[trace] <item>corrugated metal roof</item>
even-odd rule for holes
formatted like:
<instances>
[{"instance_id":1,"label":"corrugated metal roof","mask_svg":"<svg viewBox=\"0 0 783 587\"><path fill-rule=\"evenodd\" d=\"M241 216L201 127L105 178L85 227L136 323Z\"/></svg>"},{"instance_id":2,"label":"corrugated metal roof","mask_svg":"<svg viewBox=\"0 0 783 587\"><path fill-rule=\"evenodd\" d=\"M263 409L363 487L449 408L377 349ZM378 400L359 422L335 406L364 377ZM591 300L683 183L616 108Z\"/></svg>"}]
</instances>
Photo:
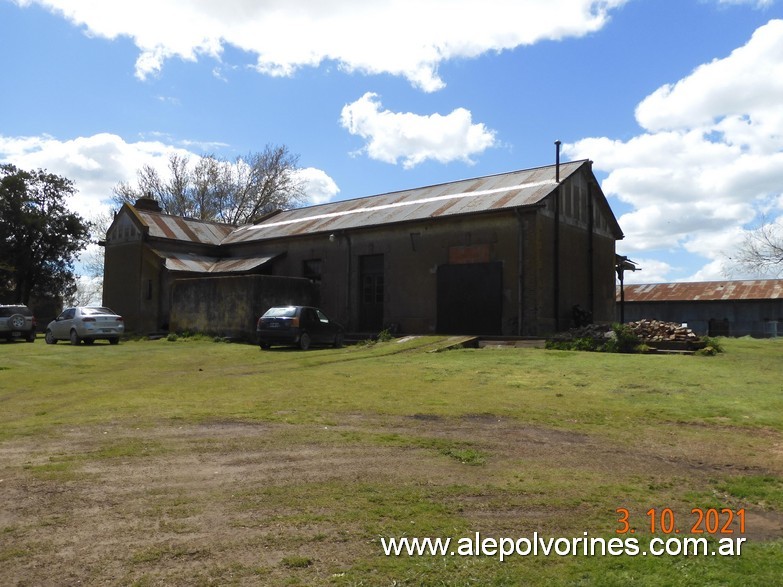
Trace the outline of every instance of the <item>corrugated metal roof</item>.
<instances>
[{"instance_id":1,"label":"corrugated metal roof","mask_svg":"<svg viewBox=\"0 0 783 587\"><path fill-rule=\"evenodd\" d=\"M150 236L159 238L215 245L219 245L236 227L229 225L169 215L151 211L137 209L136 212L141 220L149 229Z\"/></svg>"},{"instance_id":2,"label":"corrugated metal roof","mask_svg":"<svg viewBox=\"0 0 783 587\"><path fill-rule=\"evenodd\" d=\"M680 301L760 300L783 299L783 279L695 282L625 285L624 294L625 302L657 302Z\"/></svg>"},{"instance_id":3,"label":"corrugated metal roof","mask_svg":"<svg viewBox=\"0 0 783 587\"><path fill-rule=\"evenodd\" d=\"M254 257L217 259L212 257L187 253L164 252L152 249L158 256L165 260L165 266L169 271L203 273L230 273L250 271L274 259L277 255L258 256Z\"/></svg>"},{"instance_id":4,"label":"corrugated metal roof","mask_svg":"<svg viewBox=\"0 0 783 587\"><path fill-rule=\"evenodd\" d=\"M537 205L556 188L555 166L537 168L356 199L285 211L255 225L244 226L235 230L223 240L223 244L232 244L322 232L328 232L438 217ZM560 164L561 182L587 162L579 161Z\"/></svg>"}]
</instances>

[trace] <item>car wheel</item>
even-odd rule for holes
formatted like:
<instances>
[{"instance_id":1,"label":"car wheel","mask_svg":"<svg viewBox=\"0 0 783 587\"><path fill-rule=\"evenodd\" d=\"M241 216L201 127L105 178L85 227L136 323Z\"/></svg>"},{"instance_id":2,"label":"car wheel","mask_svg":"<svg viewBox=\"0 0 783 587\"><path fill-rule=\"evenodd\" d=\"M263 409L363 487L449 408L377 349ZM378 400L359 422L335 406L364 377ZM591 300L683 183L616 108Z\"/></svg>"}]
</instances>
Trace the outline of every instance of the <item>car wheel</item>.
<instances>
[{"instance_id":1,"label":"car wheel","mask_svg":"<svg viewBox=\"0 0 783 587\"><path fill-rule=\"evenodd\" d=\"M334 347L336 348L340 348L343 346L344 342L344 336L342 332L340 332L336 334L334 341Z\"/></svg>"},{"instance_id":2,"label":"car wheel","mask_svg":"<svg viewBox=\"0 0 783 587\"><path fill-rule=\"evenodd\" d=\"M267 350L270 348L270 344L265 342L263 342L259 343L259 345L262 350Z\"/></svg>"},{"instance_id":3,"label":"car wheel","mask_svg":"<svg viewBox=\"0 0 783 587\"><path fill-rule=\"evenodd\" d=\"M309 333L301 333L299 343L299 348L302 350L308 350L311 343L311 339Z\"/></svg>"},{"instance_id":4,"label":"car wheel","mask_svg":"<svg viewBox=\"0 0 783 587\"><path fill-rule=\"evenodd\" d=\"M57 339L53 336L53 334L51 330L47 330L45 334L45 342L48 344L55 344L57 343Z\"/></svg>"},{"instance_id":5,"label":"car wheel","mask_svg":"<svg viewBox=\"0 0 783 587\"><path fill-rule=\"evenodd\" d=\"M20 330L24 329L25 325L25 317L20 314L13 314L8 320L8 324L12 330Z\"/></svg>"},{"instance_id":6,"label":"car wheel","mask_svg":"<svg viewBox=\"0 0 783 587\"><path fill-rule=\"evenodd\" d=\"M75 330L70 331L70 343L73 345L78 345L81 341L81 339Z\"/></svg>"},{"instance_id":7,"label":"car wheel","mask_svg":"<svg viewBox=\"0 0 783 587\"><path fill-rule=\"evenodd\" d=\"M91 345L95 342L94 339L92 339L87 338L83 340L86 345Z\"/></svg>"},{"instance_id":8,"label":"car wheel","mask_svg":"<svg viewBox=\"0 0 783 587\"><path fill-rule=\"evenodd\" d=\"M119 338L110 338L108 342L112 345L117 345L119 342Z\"/></svg>"}]
</instances>

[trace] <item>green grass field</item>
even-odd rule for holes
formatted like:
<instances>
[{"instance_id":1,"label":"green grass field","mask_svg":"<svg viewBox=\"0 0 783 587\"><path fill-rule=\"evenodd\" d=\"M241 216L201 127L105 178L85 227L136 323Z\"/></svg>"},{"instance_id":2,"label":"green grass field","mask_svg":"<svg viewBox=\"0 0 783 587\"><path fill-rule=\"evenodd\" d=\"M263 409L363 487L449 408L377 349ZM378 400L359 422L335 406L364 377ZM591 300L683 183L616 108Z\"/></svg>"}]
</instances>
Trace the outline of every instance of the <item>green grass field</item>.
<instances>
[{"instance_id":1,"label":"green grass field","mask_svg":"<svg viewBox=\"0 0 783 587\"><path fill-rule=\"evenodd\" d=\"M783 565L783 341L724 339L725 354L713 357L602 354L532 349L463 349L434 352L442 339L426 338L303 352L187 339L85 345L0 343L0 584L245 585L779 585ZM634 539L640 554L511 555L502 560L490 553L384 556L382 542L392 537L451 538L454 544L475 534L491 539ZM648 554L651 539L667 539L704 536L712 553L724 539L745 538L738 556Z\"/></svg>"}]
</instances>

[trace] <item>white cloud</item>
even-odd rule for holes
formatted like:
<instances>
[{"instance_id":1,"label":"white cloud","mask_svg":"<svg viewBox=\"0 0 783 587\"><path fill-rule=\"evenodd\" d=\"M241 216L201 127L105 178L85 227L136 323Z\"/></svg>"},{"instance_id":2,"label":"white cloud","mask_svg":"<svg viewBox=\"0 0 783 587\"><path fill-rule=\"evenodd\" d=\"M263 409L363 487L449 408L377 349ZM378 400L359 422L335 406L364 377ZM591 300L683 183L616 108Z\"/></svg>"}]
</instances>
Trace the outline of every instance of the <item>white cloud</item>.
<instances>
[{"instance_id":1,"label":"white cloud","mask_svg":"<svg viewBox=\"0 0 783 587\"><path fill-rule=\"evenodd\" d=\"M471 162L471 156L481 153L495 144L495 133L483 124L473 124L471 112L463 108L457 108L449 114L420 115L412 113L398 113L383 109L378 96L368 92L358 100L343 107L340 124L352 134L366 139L366 145L362 150L372 159L395 164L402 158L404 168L411 168L430 159L443 163L455 161Z\"/></svg>"},{"instance_id":2,"label":"white cloud","mask_svg":"<svg viewBox=\"0 0 783 587\"><path fill-rule=\"evenodd\" d=\"M31 137L0 137L0 161L11 163L22 169L44 169L73 181L78 191L69 207L87 218L95 213L108 209L113 187L120 181L135 181L137 169L147 164L164 169L171 152L188 153L183 150L155 141L128 143L115 134L102 133L91 136L62 141L49 136Z\"/></svg>"},{"instance_id":3,"label":"white cloud","mask_svg":"<svg viewBox=\"0 0 783 587\"><path fill-rule=\"evenodd\" d=\"M389 0L378 2L359 0L325 0L307 2L236 0L185 2L174 0L80 0L14 0L21 6L37 4L63 16L92 35L105 38L130 37L141 52L136 63L136 74L141 79L159 73L167 59L196 60L203 56L220 59L224 46L231 45L256 56L256 69L268 75L289 76L302 67L317 66L326 60L336 62L341 69L371 74L386 73L404 77L424 91L436 91L445 85L438 75L438 64L451 59L476 57L486 52L508 50L542 41L581 36L602 29L612 12L629 0L531 0L524 3L501 0Z\"/></svg>"},{"instance_id":4,"label":"white cloud","mask_svg":"<svg viewBox=\"0 0 783 587\"><path fill-rule=\"evenodd\" d=\"M310 167L301 169L298 172L299 179L304 183L304 190L308 199L308 203L313 205L322 204L331 201L340 191L335 181L322 170Z\"/></svg>"},{"instance_id":5,"label":"white cloud","mask_svg":"<svg viewBox=\"0 0 783 587\"><path fill-rule=\"evenodd\" d=\"M734 128L763 125L770 119L780 120L780 97L783 92L783 20L773 20L756 31L748 43L732 52L730 56L700 66L687 77L675 83L663 86L642 101L636 111L637 121L645 128L651 131L712 126L727 116L731 123L713 130L723 131L725 141L730 144L747 136L745 132L737 134L731 132ZM758 149L780 148L783 143L783 136L778 136L771 144L747 145Z\"/></svg>"},{"instance_id":6,"label":"white cloud","mask_svg":"<svg viewBox=\"0 0 783 587\"><path fill-rule=\"evenodd\" d=\"M624 284L647 283L661 283L667 281L666 275L672 270L671 264L661 261L648 258L634 258L630 259L635 262L640 270L624 272Z\"/></svg>"},{"instance_id":7,"label":"white cloud","mask_svg":"<svg viewBox=\"0 0 783 587\"><path fill-rule=\"evenodd\" d=\"M31 137L5 137L0 134L0 162L13 164L19 168L28 170L40 168L72 180L78 192L69 204L71 209L88 219L113 207L110 202L113 188L120 182L135 184L138 170L147 165L156 168L163 176L167 175L169 157L173 152L188 157L195 161L200 155L159 141L141 141L130 143L115 134L102 133L91 136L62 141L49 136ZM327 201L339 192L335 182L323 171L311 167L300 171L307 184L306 192L314 204Z\"/></svg>"},{"instance_id":8,"label":"white cloud","mask_svg":"<svg viewBox=\"0 0 783 587\"><path fill-rule=\"evenodd\" d=\"M727 56L702 65L685 78L657 89L639 104L636 111L637 120L645 132L627 141L619 141L604 137L586 139L564 146L564 153L575 158L589 158L595 161L595 168L609 173L602 185L605 193L630 205L632 210L618 219L627 238L622 242L622 250L636 254L657 249L697 255L710 261L692 277L713 276L723 268L726 253L741 240L742 228L783 200L783 72L783 21L774 20L758 29L747 43Z\"/></svg>"}]
</instances>

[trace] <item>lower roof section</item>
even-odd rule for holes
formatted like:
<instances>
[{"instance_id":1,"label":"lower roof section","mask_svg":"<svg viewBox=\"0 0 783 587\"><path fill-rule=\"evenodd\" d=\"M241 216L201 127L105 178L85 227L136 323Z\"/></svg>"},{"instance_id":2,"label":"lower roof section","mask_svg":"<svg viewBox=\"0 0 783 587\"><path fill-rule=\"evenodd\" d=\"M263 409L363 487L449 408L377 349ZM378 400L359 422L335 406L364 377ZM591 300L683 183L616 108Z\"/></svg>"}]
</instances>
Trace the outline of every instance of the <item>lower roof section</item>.
<instances>
[{"instance_id":1,"label":"lower roof section","mask_svg":"<svg viewBox=\"0 0 783 587\"><path fill-rule=\"evenodd\" d=\"M177 272L204 273L212 274L235 273L244 273L252 271L268 263L280 254L260 256L228 258L218 258L190 253L168 252L153 249L153 252L165 262L165 268L170 271Z\"/></svg>"}]
</instances>

